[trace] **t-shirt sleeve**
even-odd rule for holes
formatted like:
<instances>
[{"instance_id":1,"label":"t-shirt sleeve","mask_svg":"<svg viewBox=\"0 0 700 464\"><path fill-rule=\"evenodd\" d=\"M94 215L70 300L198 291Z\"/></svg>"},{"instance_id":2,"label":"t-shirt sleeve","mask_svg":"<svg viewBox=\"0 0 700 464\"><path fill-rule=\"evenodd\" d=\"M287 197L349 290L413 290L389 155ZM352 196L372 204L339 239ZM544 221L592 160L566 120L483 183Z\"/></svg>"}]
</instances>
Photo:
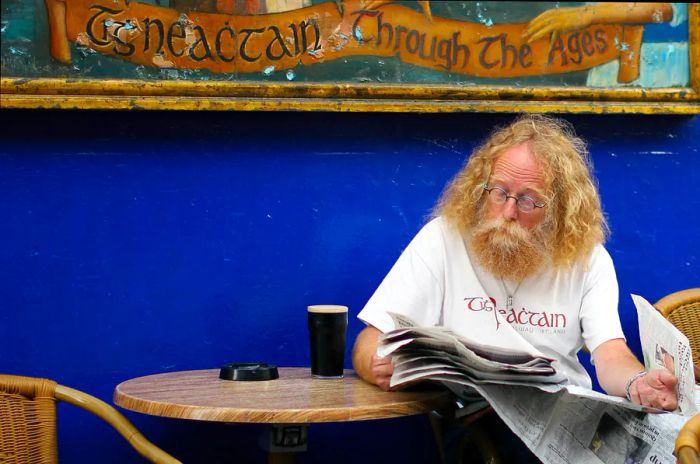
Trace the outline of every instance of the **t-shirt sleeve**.
<instances>
[{"instance_id":1,"label":"t-shirt sleeve","mask_svg":"<svg viewBox=\"0 0 700 464\"><path fill-rule=\"evenodd\" d=\"M437 325L440 319L444 290L444 241L439 220L433 220L421 229L398 259L358 316L358 318L384 332L394 329L394 325L387 312L389 311L405 315L421 326L430 326Z\"/></svg>"},{"instance_id":2,"label":"t-shirt sleeve","mask_svg":"<svg viewBox=\"0 0 700 464\"><path fill-rule=\"evenodd\" d=\"M609 340L620 338L625 339L621 326L618 312L619 290L613 262L609 254L602 246L598 246L593 253L585 279L585 283L580 314L580 320L584 342L591 353L601 344Z\"/></svg>"}]
</instances>

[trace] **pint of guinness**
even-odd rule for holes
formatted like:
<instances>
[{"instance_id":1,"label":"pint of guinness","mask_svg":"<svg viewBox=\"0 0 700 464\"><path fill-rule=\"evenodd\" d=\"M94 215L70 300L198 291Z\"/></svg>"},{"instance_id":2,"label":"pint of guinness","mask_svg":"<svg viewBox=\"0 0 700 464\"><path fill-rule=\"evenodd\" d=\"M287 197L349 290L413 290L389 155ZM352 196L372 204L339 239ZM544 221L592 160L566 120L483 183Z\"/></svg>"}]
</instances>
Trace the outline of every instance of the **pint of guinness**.
<instances>
[{"instance_id":1,"label":"pint of guinness","mask_svg":"<svg viewBox=\"0 0 700 464\"><path fill-rule=\"evenodd\" d=\"M343 374L346 333L348 321L348 307L337 305L313 305L308 307L308 325L310 341L311 369L312 375L317 378L342 378Z\"/></svg>"}]
</instances>

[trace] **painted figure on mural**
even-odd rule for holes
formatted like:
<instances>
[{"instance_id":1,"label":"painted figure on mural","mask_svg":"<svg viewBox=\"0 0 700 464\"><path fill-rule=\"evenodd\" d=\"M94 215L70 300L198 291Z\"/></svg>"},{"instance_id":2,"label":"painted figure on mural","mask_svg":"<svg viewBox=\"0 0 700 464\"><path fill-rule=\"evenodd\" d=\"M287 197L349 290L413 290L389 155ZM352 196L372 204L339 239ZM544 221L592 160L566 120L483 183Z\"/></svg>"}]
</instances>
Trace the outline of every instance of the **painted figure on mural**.
<instances>
[{"instance_id":1,"label":"painted figure on mural","mask_svg":"<svg viewBox=\"0 0 700 464\"><path fill-rule=\"evenodd\" d=\"M395 327L388 311L404 315L423 326L445 326L456 332L478 336L490 330L497 336L521 338L554 360L570 383L591 389L591 379L576 355L585 346L592 353L598 382L611 395L626 397L637 404L670 410L677 409L676 376L664 367L647 371L626 345L618 314L618 286L612 259L604 247L607 228L585 143L573 134L573 129L562 120L541 116L521 116L508 126L497 129L473 152L464 168L457 173L436 204L433 217L409 244L358 316L368 326L358 335L353 352L353 365L362 378L389 391L393 359L377 355L378 337ZM476 301L491 302L494 307L488 312L472 304ZM493 317L498 314L500 324L493 328Z\"/></svg>"}]
</instances>

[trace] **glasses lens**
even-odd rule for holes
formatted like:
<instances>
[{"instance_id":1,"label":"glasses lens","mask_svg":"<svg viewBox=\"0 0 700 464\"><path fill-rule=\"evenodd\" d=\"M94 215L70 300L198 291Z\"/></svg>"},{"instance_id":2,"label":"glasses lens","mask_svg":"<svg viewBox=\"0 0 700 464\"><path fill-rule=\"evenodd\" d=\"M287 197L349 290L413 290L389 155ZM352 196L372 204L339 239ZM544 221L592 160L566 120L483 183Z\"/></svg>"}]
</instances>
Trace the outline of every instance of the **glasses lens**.
<instances>
[{"instance_id":1,"label":"glasses lens","mask_svg":"<svg viewBox=\"0 0 700 464\"><path fill-rule=\"evenodd\" d=\"M501 204L505 202L507 198L507 196L506 192L501 189L497 187L494 187L489 193L492 200L497 204Z\"/></svg>"},{"instance_id":2,"label":"glasses lens","mask_svg":"<svg viewBox=\"0 0 700 464\"><path fill-rule=\"evenodd\" d=\"M528 212L532 211L535 207L535 203L533 199L532 199L528 197L525 196L518 198L517 203L518 208L523 212Z\"/></svg>"}]
</instances>

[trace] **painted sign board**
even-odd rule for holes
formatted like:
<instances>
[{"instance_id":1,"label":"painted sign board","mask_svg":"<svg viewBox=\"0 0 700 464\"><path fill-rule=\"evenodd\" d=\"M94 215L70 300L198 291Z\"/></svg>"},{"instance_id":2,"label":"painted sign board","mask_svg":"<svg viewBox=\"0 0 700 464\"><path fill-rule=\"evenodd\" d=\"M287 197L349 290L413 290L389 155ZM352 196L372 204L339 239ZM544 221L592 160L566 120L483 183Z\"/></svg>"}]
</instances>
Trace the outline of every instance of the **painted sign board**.
<instances>
[{"instance_id":1,"label":"painted sign board","mask_svg":"<svg viewBox=\"0 0 700 464\"><path fill-rule=\"evenodd\" d=\"M465 2L461 1L320 0L9 0L2 3L2 107L254 109L378 110L383 111L532 111L698 113L699 8L697 4L656 3Z\"/></svg>"}]
</instances>

